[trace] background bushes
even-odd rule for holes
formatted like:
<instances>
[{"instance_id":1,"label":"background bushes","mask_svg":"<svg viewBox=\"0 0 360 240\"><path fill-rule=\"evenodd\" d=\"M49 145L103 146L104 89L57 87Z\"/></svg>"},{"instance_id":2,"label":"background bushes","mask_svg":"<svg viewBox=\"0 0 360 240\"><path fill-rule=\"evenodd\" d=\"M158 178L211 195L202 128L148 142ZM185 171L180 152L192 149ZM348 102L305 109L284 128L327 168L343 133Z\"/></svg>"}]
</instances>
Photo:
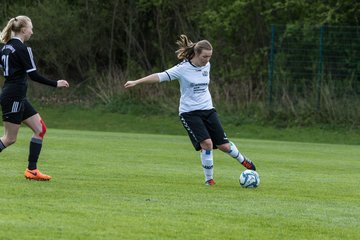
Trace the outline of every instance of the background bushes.
<instances>
[{"instance_id":1,"label":"background bushes","mask_svg":"<svg viewBox=\"0 0 360 240\"><path fill-rule=\"evenodd\" d=\"M55 91L40 87L30 89L30 95L35 98L54 99L72 102L93 102L111 105L112 110L125 111L126 107L133 102L159 104L159 112L176 109L179 95L177 83L142 86L135 90L125 92L122 87L126 80L138 78L146 74L162 71L178 63L175 54L176 47L175 42L179 35L185 33L194 41L207 38L213 44L214 50L212 61L212 82L211 89L215 104L225 112L232 113L240 113L255 120L265 122L283 119L298 123L307 124L329 118L329 108L313 116L304 116L305 113L294 114L293 111L288 111L290 106L285 101L272 110L267 106L268 61L271 32L271 24L291 25L295 24L345 26L359 26L360 4L352 1L315 1L297 0L271 1L251 0L228 0L220 1L212 0L182 1L160 0L135 0L131 1L119 0L98 1L94 0L2 0L0 14L4 27L9 18L22 14L27 15L32 19L34 27L34 36L28 43L33 49L40 73L53 78L64 78L70 81L72 85L71 92ZM346 117L335 122L355 125L359 120ZM343 109L344 105L335 103L331 107ZM285 116L279 118L278 113Z\"/></svg>"}]
</instances>

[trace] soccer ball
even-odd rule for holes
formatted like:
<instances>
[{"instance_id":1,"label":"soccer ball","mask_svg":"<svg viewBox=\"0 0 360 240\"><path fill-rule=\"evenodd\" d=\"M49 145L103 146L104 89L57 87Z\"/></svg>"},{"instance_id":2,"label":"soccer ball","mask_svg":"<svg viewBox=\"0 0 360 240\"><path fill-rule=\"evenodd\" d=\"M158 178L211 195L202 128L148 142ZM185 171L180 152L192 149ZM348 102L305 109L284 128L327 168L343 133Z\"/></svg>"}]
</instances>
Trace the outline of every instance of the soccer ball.
<instances>
[{"instance_id":1,"label":"soccer ball","mask_svg":"<svg viewBox=\"0 0 360 240\"><path fill-rule=\"evenodd\" d=\"M239 180L240 184L241 187L246 188L254 188L258 187L260 183L260 179L259 175L256 171L248 169L241 173Z\"/></svg>"}]
</instances>

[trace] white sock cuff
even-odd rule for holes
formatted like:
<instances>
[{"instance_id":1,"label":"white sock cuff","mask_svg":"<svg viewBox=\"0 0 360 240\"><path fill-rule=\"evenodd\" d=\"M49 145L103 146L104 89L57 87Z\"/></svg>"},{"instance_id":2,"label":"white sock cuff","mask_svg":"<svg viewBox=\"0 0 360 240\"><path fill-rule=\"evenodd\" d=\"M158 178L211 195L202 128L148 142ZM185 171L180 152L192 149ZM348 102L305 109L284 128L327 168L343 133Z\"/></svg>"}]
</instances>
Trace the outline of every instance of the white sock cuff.
<instances>
[{"instance_id":1,"label":"white sock cuff","mask_svg":"<svg viewBox=\"0 0 360 240\"><path fill-rule=\"evenodd\" d=\"M211 150L201 150L201 154L199 155L201 155L201 159L204 160L211 160L212 162L213 158L213 151Z\"/></svg>"},{"instance_id":2,"label":"white sock cuff","mask_svg":"<svg viewBox=\"0 0 360 240\"><path fill-rule=\"evenodd\" d=\"M235 144L233 142L229 142L230 144L230 149L228 153L230 156L236 159L241 163L244 159L243 155L240 152L237 148Z\"/></svg>"},{"instance_id":3,"label":"white sock cuff","mask_svg":"<svg viewBox=\"0 0 360 240\"><path fill-rule=\"evenodd\" d=\"M236 146L233 142L230 141L229 143L230 145L230 150L228 152L231 156L236 157L237 154L238 156L238 152L239 152Z\"/></svg>"}]
</instances>

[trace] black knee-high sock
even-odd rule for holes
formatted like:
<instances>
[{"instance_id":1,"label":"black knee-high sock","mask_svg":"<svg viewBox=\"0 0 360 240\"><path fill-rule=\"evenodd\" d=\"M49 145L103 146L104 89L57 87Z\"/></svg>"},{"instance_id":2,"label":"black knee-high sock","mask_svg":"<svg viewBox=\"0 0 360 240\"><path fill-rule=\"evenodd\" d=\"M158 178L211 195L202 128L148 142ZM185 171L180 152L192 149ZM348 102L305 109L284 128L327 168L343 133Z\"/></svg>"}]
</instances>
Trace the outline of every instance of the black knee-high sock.
<instances>
[{"instance_id":1,"label":"black knee-high sock","mask_svg":"<svg viewBox=\"0 0 360 240\"><path fill-rule=\"evenodd\" d=\"M41 151L42 145L42 139L32 138L30 142L30 146L28 162L28 168L29 170L33 170L37 168L37 162Z\"/></svg>"},{"instance_id":2,"label":"black knee-high sock","mask_svg":"<svg viewBox=\"0 0 360 240\"><path fill-rule=\"evenodd\" d=\"M0 139L0 153L3 149L7 148L6 147Z\"/></svg>"}]
</instances>

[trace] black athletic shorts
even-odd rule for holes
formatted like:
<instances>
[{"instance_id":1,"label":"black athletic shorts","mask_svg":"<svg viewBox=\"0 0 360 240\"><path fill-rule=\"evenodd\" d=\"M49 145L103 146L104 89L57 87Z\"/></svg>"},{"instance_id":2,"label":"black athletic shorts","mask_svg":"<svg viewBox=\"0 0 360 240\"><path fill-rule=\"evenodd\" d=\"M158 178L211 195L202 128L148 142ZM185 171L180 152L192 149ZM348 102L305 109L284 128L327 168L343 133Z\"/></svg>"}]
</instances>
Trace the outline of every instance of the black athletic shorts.
<instances>
[{"instance_id":1,"label":"black athletic shorts","mask_svg":"<svg viewBox=\"0 0 360 240\"><path fill-rule=\"evenodd\" d=\"M213 143L213 147L215 150L217 145L221 145L229 142L229 141L225 133L218 117L217 113L215 109L209 110L199 110L180 114L180 119L184 127L187 131L192 143L194 147L197 151L201 150L200 142L210 138Z\"/></svg>"},{"instance_id":2,"label":"black athletic shorts","mask_svg":"<svg viewBox=\"0 0 360 240\"><path fill-rule=\"evenodd\" d=\"M1 100L2 113L3 113L2 117L4 122L8 122L16 124L21 124L22 121L36 114L37 114L37 112L27 99L22 99L20 100L12 98L3 97Z\"/></svg>"}]
</instances>

